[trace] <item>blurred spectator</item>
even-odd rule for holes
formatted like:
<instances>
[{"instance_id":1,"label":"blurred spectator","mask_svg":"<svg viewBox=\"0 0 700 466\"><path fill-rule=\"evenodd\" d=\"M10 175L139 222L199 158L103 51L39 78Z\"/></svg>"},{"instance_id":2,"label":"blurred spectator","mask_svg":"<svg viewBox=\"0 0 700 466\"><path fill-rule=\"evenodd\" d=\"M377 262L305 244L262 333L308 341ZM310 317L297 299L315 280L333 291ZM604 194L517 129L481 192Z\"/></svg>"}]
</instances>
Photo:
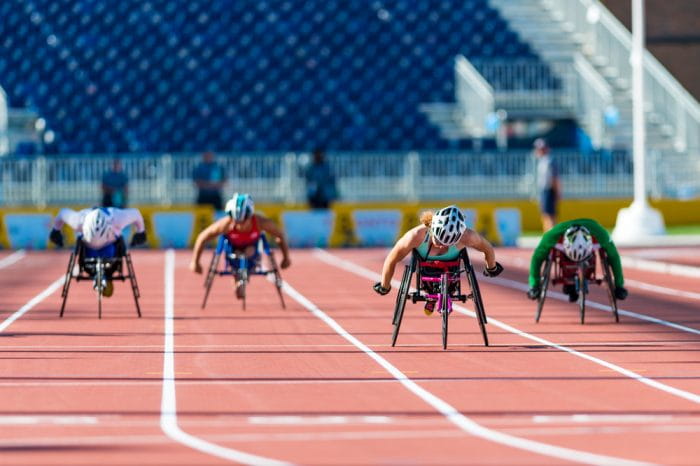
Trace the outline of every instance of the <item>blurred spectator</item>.
<instances>
[{"instance_id":1,"label":"blurred spectator","mask_svg":"<svg viewBox=\"0 0 700 466\"><path fill-rule=\"evenodd\" d=\"M207 151L202 154L202 162L195 167L193 176L195 184L198 190L196 202L199 205L211 205L217 210L223 210L222 196L221 192L226 181L225 172L223 167L215 161L215 156L213 152Z\"/></svg>"},{"instance_id":2,"label":"blurred spectator","mask_svg":"<svg viewBox=\"0 0 700 466\"><path fill-rule=\"evenodd\" d=\"M122 169L121 159L115 158L112 163L111 169L103 174L102 181L102 207L108 207L125 208L127 204L128 188L128 178Z\"/></svg>"},{"instance_id":3,"label":"blurred spectator","mask_svg":"<svg viewBox=\"0 0 700 466\"><path fill-rule=\"evenodd\" d=\"M331 204L337 197L335 177L329 165L326 161L324 152L320 149L315 149L313 153L313 162L308 166L305 174L307 193L307 198L309 206L314 209L326 209L330 208Z\"/></svg>"},{"instance_id":4,"label":"blurred spectator","mask_svg":"<svg viewBox=\"0 0 700 466\"><path fill-rule=\"evenodd\" d=\"M544 139L539 138L534 141L534 153L537 159L537 183L538 197L543 228L545 232L551 229L556 223L557 206L561 193L561 188L557 168L550 156L550 149L547 143Z\"/></svg>"}]
</instances>

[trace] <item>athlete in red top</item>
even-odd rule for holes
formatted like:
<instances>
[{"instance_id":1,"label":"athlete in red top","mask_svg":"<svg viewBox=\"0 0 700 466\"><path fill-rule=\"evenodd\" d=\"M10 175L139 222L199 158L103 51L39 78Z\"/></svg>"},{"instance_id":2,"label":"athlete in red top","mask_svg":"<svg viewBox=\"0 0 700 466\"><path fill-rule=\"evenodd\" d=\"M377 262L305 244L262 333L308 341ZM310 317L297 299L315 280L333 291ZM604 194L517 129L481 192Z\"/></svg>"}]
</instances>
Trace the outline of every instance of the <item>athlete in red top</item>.
<instances>
[{"instance_id":1,"label":"athlete in red top","mask_svg":"<svg viewBox=\"0 0 700 466\"><path fill-rule=\"evenodd\" d=\"M247 257L253 257L258 240L262 231L274 237L283 255L280 266L284 269L290 266L289 250L284 232L271 220L254 212L254 203L249 195L236 193L226 204L225 210L228 215L216 221L200 233L195 242L192 258L189 266L190 270L198 274L202 273L200 259L205 244L220 235L226 235L233 247L238 251L244 251Z\"/></svg>"}]
</instances>

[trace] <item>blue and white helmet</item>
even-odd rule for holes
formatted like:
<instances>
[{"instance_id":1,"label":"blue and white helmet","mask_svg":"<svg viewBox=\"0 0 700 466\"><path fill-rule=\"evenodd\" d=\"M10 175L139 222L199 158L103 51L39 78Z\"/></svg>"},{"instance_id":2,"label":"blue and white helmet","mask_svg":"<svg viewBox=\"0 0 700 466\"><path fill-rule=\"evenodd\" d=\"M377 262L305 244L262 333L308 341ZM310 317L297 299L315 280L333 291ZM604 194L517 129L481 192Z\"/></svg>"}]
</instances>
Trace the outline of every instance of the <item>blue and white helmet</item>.
<instances>
[{"instance_id":1,"label":"blue and white helmet","mask_svg":"<svg viewBox=\"0 0 700 466\"><path fill-rule=\"evenodd\" d=\"M431 223L431 232L434 238L441 244L445 246L451 246L457 243L466 229L465 216L461 209L454 205L451 205L437 211L433 216Z\"/></svg>"},{"instance_id":2,"label":"blue and white helmet","mask_svg":"<svg viewBox=\"0 0 700 466\"><path fill-rule=\"evenodd\" d=\"M82 237L84 242L89 246L93 248L98 249L113 243L116 241L117 237L112 224L112 215L107 209L101 208L95 208L85 216L82 226Z\"/></svg>"},{"instance_id":3,"label":"blue and white helmet","mask_svg":"<svg viewBox=\"0 0 700 466\"><path fill-rule=\"evenodd\" d=\"M225 211L230 217L236 221L243 221L253 216L254 211L254 204L250 195L242 193L235 193L231 199L226 204Z\"/></svg>"},{"instance_id":4,"label":"blue and white helmet","mask_svg":"<svg viewBox=\"0 0 700 466\"><path fill-rule=\"evenodd\" d=\"M582 261L589 257L593 252L593 246L592 237L588 229L582 226L571 226L565 231L563 239L563 246L564 252L569 259L576 262Z\"/></svg>"}]
</instances>

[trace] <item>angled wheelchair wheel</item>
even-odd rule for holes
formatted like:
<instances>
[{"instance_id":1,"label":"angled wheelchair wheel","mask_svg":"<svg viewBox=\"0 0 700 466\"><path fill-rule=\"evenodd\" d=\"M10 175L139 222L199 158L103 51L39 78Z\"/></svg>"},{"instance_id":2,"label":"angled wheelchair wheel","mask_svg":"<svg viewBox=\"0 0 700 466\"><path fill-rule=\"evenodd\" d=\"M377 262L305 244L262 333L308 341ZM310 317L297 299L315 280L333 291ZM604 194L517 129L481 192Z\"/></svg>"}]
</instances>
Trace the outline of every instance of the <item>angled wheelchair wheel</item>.
<instances>
[{"instance_id":1,"label":"angled wheelchair wheel","mask_svg":"<svg viewBox=\"0 0 700 466\"><path fill-rule=\"evenodd\" d=\"M577 274L575 278L576 284L576 288L578 292L578 303L580 315L580 323L584 324L585 319L586 301L586 296L588 289L588 285L587 280L585 276L585 272L583 264L579 264Z\"/></svg>"},{"instance_id":2,"label":"angled wheelchair wheel","mask_svg":"<svg viewBox=\"0 0 700 466\"><path fill-rule=\"evenodd\" d=\"M97 289L98 299L98 318L101 319L102 315L102 300L104 288L103 284L104 274L104 264L101 258L98 257L96 264L96 273L95 277Z\"/></svg>"},{"instance_id":3,"label":"angled wheelchair wheel","mask_svg":"<svg viewBox=\"0 0 700 466\"><path fill-rule=\"evenodd\" d=\"M134 298L137 314L140 319L142 316L139 301L140 296L140 292L138 286L135 273L131 259L130 253L126 252L124 255L124 259L126 262L128 274L132 291Z\"/></svg>"},{"instance_id":4,"label":"angled wheelchair wheel","mask_svg":"<svg viewBox=\"0 0 700 466\"><path fill-rule=\"evenodd\" d=\"M546 297L548 287L550 280L551 268L554 261L553 259L553 255L551 251L547 258L543 268L543 273L540 279L540 293L537 300L537 307L535 319L535 322L539 322Z\"/></svg>"},{"instance_id":5,"label":"angled wheelchair wheel","mask_svg":"<svg viewBox=\"0 0 700 466\"><path fill-rule=\"evenodd\" d=\"M614 283L612 275L611 267L606 255L603 249L600 249L599 252L603 273L605 283L610 304L616 323L619 323L619 316L618 311L617 302L614 291Z\"/></svg>"},{"instance_id":6,"label":"angled wheelchair wheel","mask_svg":"<svg viewBox=\"0 0 700 466\"><path fill-rule=\"evenodd\" d=\"M477 319L485 346L489 346L489 342L485 324L487 324L487 320L484 306L475 272L473 267L466 257L464 261L466 270L467 277L470 287L477 317Z\"/></svg>"},{"instance_id":7,"label":"angled wheelchair wheel","mask_svg":"<svg viewBox=\"0 0 700 466\"><path fill-rule=\"evenodd\" d=\"M274 255L272 251L270 251L269 256L270 263L272 267L274 278L274 283L283 309L286 309L286 306L282 290L283 286L283 282L276 260Z\"/></svg>"},{"instance_id":8,"label":"angled wheelchair wheel","mask_svg":"<svg viewBox=\"0 0 700 466\"><path fill-rule=\"evenodd\" d=\"M76 245L76 249L71 253L65 278L62 290L62 303L59 315L60 317L64 317L63 316L71 282L73 278L73 271L77 257L78 245Z\"/></svg>"},{"instance_id":9,"label":"angled wheelchair wheel","mask_svg":"<svg viewBox=\"0 0 700 466\"><path fill-rule=\"evenodd\" d=\"M246 311L246 295L248 280L248 275L247 264L243 263L244 267L240 268L234 272L233 276L234 278L234 285L236 298L242 301L242 310Z\"/></svg>"},{"instance_id":10,"label":"angled wheelchair wheel","mask_svg":"<svg viewBox=\"0 0 700 466\"><path fill-rule=\"evenodd\" d=\"M221 252L216 251L213 256L206 276L204 285L205 289L205 292L201 306L201 309L204 309L215 277L219 261L221 256Z\"/></svg>"},{"instance_id":11,"label":"angled wheelchair wheel","mask_svg":"<svg viewBox=\"0 0 700 466\"><path fill-rule=\"evenodd\" d=\"M410 287L410 283L412 274L412 265L406 265L404 271L396 300L392 322L393 326L392 341L392 347L395 346L400 329L401 324Z\"/></svg>"},{"instance_id":12,"label":"angled wheelchair wheel","mask_svg":"<svg viewBox=\"0 0 700 466\"><path fill-rule=\"evenodd\" d=\"M441 275L440 290L441 295L440 298L440 310L442 318L442 342L443 348L445 351L447 347L448 329L448 323L450 308L449 279L448 281L449 273L444 273Z\"/></svg>"}]
</instances>

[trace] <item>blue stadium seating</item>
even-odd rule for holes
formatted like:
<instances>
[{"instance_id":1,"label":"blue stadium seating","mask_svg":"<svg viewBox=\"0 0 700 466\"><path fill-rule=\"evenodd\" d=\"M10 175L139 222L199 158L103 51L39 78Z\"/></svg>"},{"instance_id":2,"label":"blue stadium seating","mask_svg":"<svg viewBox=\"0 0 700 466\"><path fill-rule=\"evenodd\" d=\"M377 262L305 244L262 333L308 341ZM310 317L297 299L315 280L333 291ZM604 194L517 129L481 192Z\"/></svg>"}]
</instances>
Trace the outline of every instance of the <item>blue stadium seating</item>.
<instances>
[{"instance_id":1,"label":"blue stadium seating","mask_svg":"<svg viewBox=\"0 0 700 466\"><path fill-rule=\"evenodd\" d=\"M378 0L374 1L308 0L7 0L0 2L0 84L6 89L11 105L37 109L57 137L48 149L56 153L225 150L258 151L300 150L322 145L329 150L445 149L455 146L439 137L438 132L417 109L422 102L454 101L453 59L459 52L472 59L538 59L485 0ZM496 82L495 87L527 88L528 82Z\"/></svg>"}]
</instances>

